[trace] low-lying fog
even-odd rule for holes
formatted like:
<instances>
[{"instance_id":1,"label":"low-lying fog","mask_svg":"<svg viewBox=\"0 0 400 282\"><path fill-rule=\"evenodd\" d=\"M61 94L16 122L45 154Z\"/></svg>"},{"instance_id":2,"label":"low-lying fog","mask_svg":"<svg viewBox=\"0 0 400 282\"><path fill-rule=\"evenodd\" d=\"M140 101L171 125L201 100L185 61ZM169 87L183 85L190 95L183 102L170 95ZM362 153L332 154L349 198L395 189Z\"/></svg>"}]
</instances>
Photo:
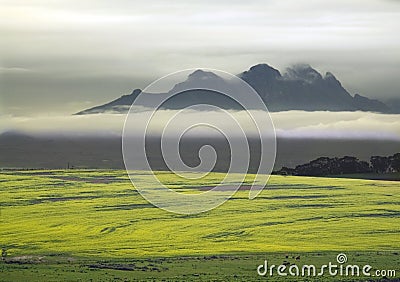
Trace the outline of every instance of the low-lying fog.
<instances>
[{"instance_id":1,"label":"low-lying fog","mask_svg":"<svg viewBox=\"0 0 400 282\"><path fill-rule=\"evenodd\" d=\"M271 113L272 118L278 137L289 138L365 139L400 140L400 115L393 115L364 112L323 112L288 111ZM96 115L52 116L21 117L3 116L0 120L0 134L6 132L17 132L31 135L98 136L118 136L122 134L125 118L125 114L94 114ZM179 122L192 123L201 123L206 115L208 120L217 120L226 119L226 113L218 111L186 111L182 112L170 110L159 110L152 120L149 132L159 132L171 117L178 113L179 117L173 119L174 124L169 125L169 133L175 133L173 128L179 128ZM238 121L248 134L253 135L256 127L250 121L245 111L230 111L229 113ZM143 112L145 108L131 112L131 120L135 120L139 124L145 122ZM210 133L209 129L196 130L196 134L206 135ZM131 125L129 129L131 134L137 134L134 129ZM264 113L253 111L251 115L261 115Z\"/></svg>"}]
</instances>

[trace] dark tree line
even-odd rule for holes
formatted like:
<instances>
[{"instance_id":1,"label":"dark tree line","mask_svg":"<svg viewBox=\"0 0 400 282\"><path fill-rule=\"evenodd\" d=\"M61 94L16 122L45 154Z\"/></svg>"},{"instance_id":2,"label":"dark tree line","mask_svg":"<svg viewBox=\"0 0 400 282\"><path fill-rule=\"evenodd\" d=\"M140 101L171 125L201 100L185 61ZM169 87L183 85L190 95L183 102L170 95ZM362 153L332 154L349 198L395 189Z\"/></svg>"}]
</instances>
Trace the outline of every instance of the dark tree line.
<instances>
[{"instance_id":1,"label":"dark tree line","mask_svg":"<svg viewBox=\"0 0 400 282\"><path fill-rule=\"evenodd\" d=\"M337 175L344 174L367 173L387 173L400 172L400 152L391 156L386 157L376 156L372 156L369 163L365 161L359 161L356 157L348 156L338 158L320 157L308 163L296 166L295 168L290 168L284 167L280 170L276 172L277 174L288 175L311 176L316 176Z\"/></svg>"},{"instance_id":2,"label":"dark tree line","mask_svg":"<svg viewBox=\"0 0 400 282\"><path fill-rule=\"evenodd\" d=\"M376 173L386 173L399 172L400 170L400 153L398 153L391 156L386 157L376 156L372 156L370 160L371 164L371 166Z\"/></svg>"}]
</instances>

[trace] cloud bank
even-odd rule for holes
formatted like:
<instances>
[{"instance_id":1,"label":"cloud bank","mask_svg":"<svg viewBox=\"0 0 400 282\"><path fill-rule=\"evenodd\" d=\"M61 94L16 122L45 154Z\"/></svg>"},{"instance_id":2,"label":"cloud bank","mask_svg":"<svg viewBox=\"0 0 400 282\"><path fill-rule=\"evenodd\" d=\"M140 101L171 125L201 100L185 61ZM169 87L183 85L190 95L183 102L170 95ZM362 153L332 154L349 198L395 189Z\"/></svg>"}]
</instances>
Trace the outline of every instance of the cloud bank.
<instances>
[{"instance_id":1,"label":"cloud bank","mask_svg":"<svg viewBox=\"0 0 400 282\"><path fill-rule=\"evenodd\" d=\"M400 140L400 115L389 115L364 112L318 112L288 111L271 113L277 136L284 138L310 138L384 140ZM94 115L71 116L12 117L3 115L0 119L0 133L13 131L33 135L91 136L115 137L121 135L126 115L120 114L96 114ZM180 117L174 119L175 124L170 125L168 134L177 134L181 132L174 132L174 128L179 128L179 121L185 121L185 123L201 123L205 115L210 119L220 120L226 118L224 113L217 111L193 111L181 112L170 110L159 110L155 116L149 128L149 133L160 133L167 121L177 113ZM248 113L244 111L230 111L229 113L235 118L250 136L255 135L256 128L248 117ZM207 127L192 130L191 134L204 136L216 134ZM143 122L143 107L131 114L138 124ZM134 128L130 128L130 134L138 134ZM261 112L251 112L255 115L266 114Z\"/></svg>"}]
</instances>

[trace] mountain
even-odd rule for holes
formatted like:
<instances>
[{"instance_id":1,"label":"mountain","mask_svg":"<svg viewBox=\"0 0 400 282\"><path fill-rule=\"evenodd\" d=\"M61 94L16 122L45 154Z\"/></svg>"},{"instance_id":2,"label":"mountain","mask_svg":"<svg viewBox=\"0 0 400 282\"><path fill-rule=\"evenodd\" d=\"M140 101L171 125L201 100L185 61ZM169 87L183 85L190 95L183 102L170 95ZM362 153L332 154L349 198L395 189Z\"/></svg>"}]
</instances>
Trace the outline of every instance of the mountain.
<instances>
[{"instance_id":1,"label":"mountain","mask_svg":"<svg viewBox=\"0 0 400 282\"><path fill-rule=\"evenodd\" d=\"M395 111L382 102L359 95L352 96L332 73L327 72L324 76L307 64L300 64L288 68L284 74L270 66L266 64L259 64L237 75L255 89L267 106L270 111L302 110L309 111L369 111L385 113L390 113ZM211 104L226 109L242 109L238 103L220 93L208 90L191 90L182 92L167 100L161 107L167 109L179 109L198 104ZM201 70L196 70L184 81L175 85L168 93L150 94L146 93L148 100L141 105L145 107L152 105L156 95L167 95L172 92L179 92L184 89L191 88L192 85L202 85L211 87L223 84L225 80L213 73ZM106 104L78 112L77 115L109 112L124 113L128 111L130 106L140 93L141 89L135 89L131 94L123 96Z\"/></svg>"},{"instance_id":2,"label":"mountain","mask_svg":"<svg viewBox=\"0 0 400 282\"><path fill-rule=\"evenodd\" d=\"M385 101L385 104L390 106L390 107L393 111L393 113L400 114L400 97L396 98L391 98Z\"/></svg>"},{"instance_id":3,"label":"mountain","mask_svg":"<svg viewBox=\"0 0 400 282\"><path fill-rule=\"evenodd\" d=\"M77 115L92 114L96 113L113 112L117 112L115 113L128 111L130 106L141 92L143 92L139 89L134 89L130 95L124 95L117 99L105 104L88 109L77 113Z\"/></svg>"},{"instance_id":4,"label":"mountain","mask_svg":"<svg viewBox=\"0 0 400 282\"><path fill-rule=\"evenodd\" d=\"M339 111L364 111L387 112L391 111L384 103L361 96L357 94L353 98L332 73L328 72L323 76L310 66L305 64L297 65L287 69L286 73L282 75L279 71L266 64L259 64L240 74L239 76L256 90L265 102L269 110L273 111L296 110L316 111L316 110Z\"/></svg>"}]
</instances>

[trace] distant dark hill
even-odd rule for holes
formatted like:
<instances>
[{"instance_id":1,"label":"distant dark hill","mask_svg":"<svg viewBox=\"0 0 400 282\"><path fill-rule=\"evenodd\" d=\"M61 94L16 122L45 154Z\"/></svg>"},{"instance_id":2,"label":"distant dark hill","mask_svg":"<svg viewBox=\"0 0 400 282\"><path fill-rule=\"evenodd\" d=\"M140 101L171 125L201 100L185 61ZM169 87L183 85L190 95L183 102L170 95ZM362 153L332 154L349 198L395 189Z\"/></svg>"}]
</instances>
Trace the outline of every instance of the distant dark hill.
<instances>
[{"instance_id":1,"label":"distant dark hill","mask_svg":"<svg viewBox=\"0 0 400 282\"><path fill-rule=\"evenodd\" d=\"M345 89L332 73L327 72L324 76L308 65L296 65L287 69L283 75L277 70L266 64L258 64L237 76L241 78L254 88L263 100L270 111L302 110L309 111L369 111L385 113L391 113L395 111L383 103L357 94L353 96ZM242 109L240 105L223 95L215 92L204 90L192 90L178 94L161 106L166 109L181 109L188 106L201 103L214 105L226 109ZM131 94L123 96L109 103L82 111L76 114L89 114L111 112L124 113L128 111L129 107L142 91L136 88ZM222 78L213 73L197 70L188 76L187 80L175 85L170 91L184 89L196 80L200 80L211 86L222 81ZM167 95L163 93L159 94L149 94L149 105L143 104L144 107L149 106L155 95Z\"/></svg>"},{"instance_id":2,"label":"distant dark hill","mask_svg":"<svg viewBox=\"0 0 400 282\"><path fill-rule=\"evenodd\" d=\"M121 136L101 136L49 135L31 136L15 132L0 133L0 168L40 168L65 168L69 165L78 168L87 168L124 169L121 144L122 144ZM369 161L371 155L389 156L399 151L400 141L380 140L355 140L345 139L341 140L317 139L298 139L282 138L278 136L276 161L274 171L280 170L283 166L292 168L323 156L332 158L349 155L354 156L363 161ZM231 159L230 149L225 138L212 138L205 136L203 137L183 137L180 143L180 150L182 159L188 166L197 166L200 160L198 153L201 147L208 145L212 145L218 155L215 170L224 172L228 170ZM146 150L150 162L154 170L167 170L161 150L160 138L152 137L146 142ZM249 171L255 172L259 163L260 149L258 139L249 139L249 146L251 155ZM374 157L374 166L380 171L386 167L390 158L380 158Z\"/></svg>"}]
</instances>

